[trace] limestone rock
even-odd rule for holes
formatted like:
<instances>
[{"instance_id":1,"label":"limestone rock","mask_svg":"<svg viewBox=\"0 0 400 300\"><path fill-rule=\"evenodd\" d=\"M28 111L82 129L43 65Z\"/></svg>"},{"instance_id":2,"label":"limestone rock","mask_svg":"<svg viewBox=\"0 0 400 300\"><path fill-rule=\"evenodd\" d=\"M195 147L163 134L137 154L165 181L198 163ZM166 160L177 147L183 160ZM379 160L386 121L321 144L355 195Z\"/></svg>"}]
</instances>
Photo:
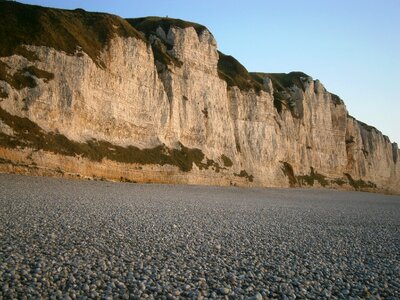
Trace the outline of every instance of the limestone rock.
<instances>
[{"instance_id":1,"label":"limestone rock","mask_svg":"<svg viewBox=\"0 0 400 300\"><path fill-rule=\"evenodd\" d=\"M234 59L217 51L217 44L211 33L201 25L167 18L131 20L125 21L116 17L107 17L108 22L117 28L98 51L98 57L79 46L73 54L64 49L40 43L18 44L11 55L1 49L0 66L0 171L44 175L85 177L125 181L256 186L320 186L400 193L400 177L399 148L377 130L349 116L343 101L337 96L328 92L320 82L303 73L297 72L285 74L250 73ZM0 3L16 14L22 3ZM76 18L81 18L81 12L70 13ZM121 28L125 28L126 35L121 33Z\"/></svg>"}]
</instances>

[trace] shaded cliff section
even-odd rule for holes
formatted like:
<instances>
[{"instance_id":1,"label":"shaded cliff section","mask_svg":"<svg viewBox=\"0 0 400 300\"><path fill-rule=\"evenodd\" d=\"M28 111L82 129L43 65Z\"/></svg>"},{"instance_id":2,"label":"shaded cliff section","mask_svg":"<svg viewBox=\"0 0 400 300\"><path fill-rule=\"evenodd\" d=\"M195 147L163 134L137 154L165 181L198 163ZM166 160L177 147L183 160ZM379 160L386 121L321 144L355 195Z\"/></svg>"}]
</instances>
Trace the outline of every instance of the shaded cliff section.
<instances>
[{"instance_id":1,"label":"shaded cliff section","mask_svg":"<svg viewBox=\"0 0 400 300\"><path fill-rule=\"evenodd\" d=\"M85 161L85 176L126 181L142 181L187 183L174 175L187 176L194 172L197 177L189 183L199 182L199 176L211 177L205 184L263 185L264 179L236 157L223 154L211 158L206 156L202 147L191 148L179 143L174 147L168 147L162 144L151 148L142 148L112 144L106 140L91 139L84 142L77 142L55 131L46 131L27 117L21 117L24 113L14 115L1 106L2 100L10 102L10 88L19 91L26 89L34 90L39 83L54 81L55 74L37 67L38 55L30 46L51 48L71 56L79 57L84 53L90 57L99 69L107 69L107 62L102 54L108 51L111 41L116 37L139 40L146 43L154 58L155 67L167 93L171 93L170 88L171 75L185 63L174 55L172 29L194 28L199 37L208 29L198 24L177 19L153 17L126 20L110 14L87 12L81 9L63 10L33 6L7 1L0 1L0 41L0 130L0 163L5 171L35 174L66 175L67 164L63 158ZM392 184L398 182L399 147L374 128L345 115L332 113L333 130L342 132L346 163L340 171L332 175L312 163L306 171L290 156L277 162L281 174L287 179L280 186L308 186L350 188L358 190L396 192ZM237 91L256 99L264 99L266 95L271 95L277 128L285 133L285 120L290 116L295 128L301 128L305 122L305 111L309 102L307 98L324 92L332 108L345 111L343 101L337 96L326 91L320 83L302 72L282 73L250 73L234 57L218 52L217 74L226 84L228 95ZM137 174L145 172L141 166L161 166L155 172L165 172L164 176L152 181L150 174L145 180ZM2 58L14 56L25 57L26 63L17 71L13 70ZM382 158L392 170L390 176L372 178L370 174L382 167ZM110 161L115 163L116 172L103 172L101 167ZM56 156L59 163L46 168L52 159L43 158L44 153ZM237 138L236 147L239 156L244 156ZM303 151L312 151L313 146L306 144ZM271 151L287 146L283 145L276 147L271 147ZM203 113L206 120L209 112L205 109ZM216 180L215 174L225 179ZM235 123L243 122L233 117ZM72 166L68 174L73 174ZM26 105L25 112L30 109ZM293 141L299 140L292 136ZM43 166L47 173L43 173ZM239 130L236 124L235 131Z\"/></svg>"}]
</instances>

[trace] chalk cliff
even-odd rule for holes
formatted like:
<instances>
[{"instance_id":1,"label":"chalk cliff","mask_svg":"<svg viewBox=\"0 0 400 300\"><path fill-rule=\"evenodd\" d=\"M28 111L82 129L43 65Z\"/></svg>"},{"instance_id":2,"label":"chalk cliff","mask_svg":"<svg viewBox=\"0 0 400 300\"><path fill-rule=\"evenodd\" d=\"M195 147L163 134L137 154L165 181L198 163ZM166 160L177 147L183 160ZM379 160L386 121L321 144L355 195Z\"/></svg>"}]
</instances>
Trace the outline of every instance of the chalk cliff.
<instances>
[{"instance_id":1,"label":"chalk cliff","mask_svg":"<svg viewBox=\"0 0 400 300\"><path fill-rule=\"evenodd\" d=\"M278 187L317 186L400 193L400 167L398 147L379 131L351 117L340 97L328 92L320 82L301 72L285 74L249 73L235 58L219 53L214 37L204 26L180 20L152 17L126 20L106 14L51 9L10 2L0 2L0 85L0 171L40 175L51 175L128 181Z\"/></svg>"}]
</instances>

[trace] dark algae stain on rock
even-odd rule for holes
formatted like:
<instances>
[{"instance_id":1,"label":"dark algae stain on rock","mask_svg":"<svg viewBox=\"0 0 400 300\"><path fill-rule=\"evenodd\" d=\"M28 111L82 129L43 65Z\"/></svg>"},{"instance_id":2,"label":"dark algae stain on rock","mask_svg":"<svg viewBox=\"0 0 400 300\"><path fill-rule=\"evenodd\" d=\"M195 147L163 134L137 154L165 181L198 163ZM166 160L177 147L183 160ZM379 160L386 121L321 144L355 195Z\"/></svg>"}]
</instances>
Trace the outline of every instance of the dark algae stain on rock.
<instances>
[{"instance_id":1,"label":"dark algae stain on rock","mask_svg":"<svg viewBox=\"0 0 400 300\"><path fill-rule=\"evenodd\" d=\"M225 167L232 167L233 165L233 164L232 160L228 157L226 155L222 154L221 157L222 160Z\"/></svg>"},{"instance_id":2,"label":"dark algae stain on rock","mask_svg":"<svg viewBox=\"0 0 400 300\"><path fill-rule=\"evenodd\" d=\"M51 132L46 132L33 122L28 119L12 115L0 108L0 120L11 128L15 134L11 136L0 132L0 145L5 147L14 149L18 147L23 148L29 148L37 150L42 150L68 156L81 156L93 161L100 161L104 158L123 163L153 164L177 166L182 171L187 172L191 171L194 163L201 169L207 169L212 166L218 173L220 166L212 160L206 159L204 153L199 149L190 149L181 144L179 149L170 149L163 145L152 148L142 149L132 146L125 147L114 145L106 141L90 140L84 143L70 140L63 135ZM207 162L203 163L204 159Z\"/></svg>"},{"instance_id":3,"label":"dark algae stain on rock","mask_svg":"<svg viewBox=\"0 0 400 300\"><path fill-rule=\"evenodd\" d=\"M282 170L284 174L288 177L289 181L290 187L303 186L314 186L315 182L317 182L323 187L334 185L342 186L349 185L358 191L375 189L377 187L376 184L370 181L365 181L361 179L355 181L350 174L344 173L345 177L341 178L328 179L327 177L319 173L312 167L310 169L310 173L307 175L295 175L293 168L290 164L286 162L282 162Z\"/></svg>"},{"instance_id":4,"label":"dark algae stain on rock","mask_svg":"<svg viewBox=\"0 0 400 300\"><path fill-rule=\"evenodd\" d=\"M392 147L393 159L394 163L397 163L398 159L398 149L399 151L397 143L392 143Z\"/></svg>"},{"instance_id":5,"label":"dark algae stain on rock","mask_svg":"<svg viewBox=\"0 0 400 300\"><path fill-rule=\"evenodd\" d=\"M250 182L253 182L254 178L254 176L253 175L249 175L246 170L241 170L240 173L234 173L235 176L245 178Z\"/></svg>"},{"instance_id":6,"label":"dark algae stain on rock","mask_svg":"<svg viewBox=\"0 0 400 300\"><path fill-rule=\"evenodd\" d=\"M1 103L2 99L7 98L9 96L7 92L1 87L0 88L0 101Z\"/></svg>"},{"instance_id":7,"label":"dark algae stain on rock","mask_svg":"<svg viewBox=\"0 0 400 300\"><path fill-rule=\"evenodd\" d=\"M282 170L285 176L287 176L289 180L289 183L290 187L295 187L297 183L296 177L295 177L294 173L293 168L290 163L286 162L282 162Z\"/></svg>"},{"instance_id":8,"label":"dark algae stain on rock","mask_svg":"<svg viewBox=\"0 0 400 300\"><path fill-rule=\"evenodd\" d=\"M19 70L15 73L12 75L9 73L10 69L8 65L7 64L0 61L0 80L6 82L14 88L18 90L20 90L26 87L33 88L37 86L35 79L28 73L23 70Z\"/></svg>"},{"instance_id":9,"label":"dark algae stain on rock","mask_svg":"<svg viewBox=\"0 0 400 300\"><path fill-rule=\"evenodd\" d=\"M208 108L204 108L202 111L204 117L207 118L208 118Z\"/></svg>"},{"instance_id":10,"label":"dark algae stain on rock","mask_svg":"<svg viewBox=\"0 0 400 300\"><path fill-rule=\"evenodd\" d=\"M29 61L31 62L40 61L40 60L36 53L27 49L26 47L21 45L22 46L17 46L16 50L15 48L15 53L24 57Z\"/></svg>"},{"instance_id":11,"label":"dark algae stain on rock","mask_svg":"<svg viewBox=\"0 0 400 300\"><path fill-rule=\"evenodd\" d=\"M29 66L17 71L12 76L9 72L9 68L7 64L1 61L0 62L0 80L6 82L14 88L20 90L26 87L33 88L37 86L37 83L34 77L42 79L47 83L54 78L54 74L48 72L40 69L34 66Z\"/></svg>"},{"instance_id":12,"label":"dark algae stain on rock","mask_svg":"<svg viewBox=\"0 0 400 300\"><path fill-rule=\"evenodd\" d=\"M355 180L354 180L350 174L346 173L343 174L347 177L347 178L350 185L356 190L368 189L372 189L376 188L376 184L370 181L365 181L361 179Z\"/></svg>"},{"instance_id":13,"label":"dark algae stain on rock","mask_svg":"<svg viewBox=\"0 0 400 300\"><path fill-rule=\"evenodd\" d=\"M315 181L317 181L320 185L324 187L328 185L329 182L327 181L325 176L315 171L313 167L310 168L310 173L309 175L305 175L297 176L297 179L301 186L302 185L306 185L313 186Z\"/></svg>"},{"instance_id":14,"label":"dark algae stain on rock","mask_svg":"<svg viewBox=\"0 0 400 300\"><path fill-rule=\"evenodd\" d=\"M54 74L51 73L37 68L38 67L32 66L30 66L23 69L22 72L27 72L33 75L38 78L43 79L47 84L50 80L54 79Z\"/></svg>"}]
</instances>

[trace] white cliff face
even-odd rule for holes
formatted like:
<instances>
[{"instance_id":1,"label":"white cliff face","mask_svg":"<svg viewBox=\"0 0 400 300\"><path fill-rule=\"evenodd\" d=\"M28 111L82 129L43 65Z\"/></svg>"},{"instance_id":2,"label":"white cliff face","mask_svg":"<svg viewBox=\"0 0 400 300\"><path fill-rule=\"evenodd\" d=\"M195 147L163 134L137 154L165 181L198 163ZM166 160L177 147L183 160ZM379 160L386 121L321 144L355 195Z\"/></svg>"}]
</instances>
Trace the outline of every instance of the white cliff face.
<instances>
[{"instance_id":1,"label":"white cliff face","mask_svg":"<svg viewBox=\"0 0 400 300\"><path fill-rule=\"evenodd\" d=\"M183 29L174 26L166 33L159 27L157 36L172 46L170 52L182 65L172 65L158 72L151 47L140 39L115 37L101 55L106 68L99 68L86 53L78 52L72 56L47 47L25 46L37 54L40 60L32 62L19 55L0 58L11 75L31 65L55 75L52 80L36 78L37 87L17 89L5 81L0 81L0 86L7 94L0 103L1 109L15 116L28 118L47 132L55 132L66 136L69 140L84 143L90 139L105 141L117 146L135 146L142 149L165 145L170 149L184 147L201 149L205 156L203 161L212 160L222 168L203 169L195 165L188 173L177 168L154 164L150 166L125 163L115 163L105 160L94 163L78 157L62 158L61 154L33 151L29 157L27 150L0 145L0 154L9 164L5 170L12 168L9 161L28 162L44 167L63 169L88 176L103 176L110 179L127 178L138 181L174 182L268 186L285 186L311 183L316 185L349 186L365 189L400 192L400 174L399 151L378 131L365 126L348 116L345 105L332 97L319 82L308 78L303 80L303 89L293 85L288 91L295 104L295 111L284 107L280 114L274 106L273 85L269 82L266 91L245 91L230 86L218 76L218 55L216 43L212 35L206 30L199 34L191 27ZM14 129L0 120L0 132L10 137ZM229 158L234 165L224 164L223 156ZM105 167L114 169L107 172Z\"/></svg>"},{"instance_id":2,"label":"white cliff face","mask_svg":"<svg viewBox=\"0 0 400 300\"><path fill-rule=\"evenodd\" d=\"M399 150L396 145L392 145L387 137L383 136L379 131L348 116L347 122L346 135L348 160L346 168L353 177L360 178L376 183L394 190L398 190L400 182L399 177L400 166L398 159Z\"/></svg>"},{"instance_id":3,"label":"white cliff face","mask_svg":"<svg viewBox=\"0 0 400 300\"><path fill-rule=\"evenodd\" d=\"M163 140L167 145L174 146L180 142L188 147L203 149L208 156L217 157L222 149L231 147L231 139L233 134L232 126L221 126L221 124L231 123L228 112L228 108L226 83L219 78L217 71L218 56L215 40L209 32L205 31L199 36L191 26L185 29L171 28L167 36L169 41L173 46L171 53L182 62L182 66L173 68L171 72L165 71L169 78L167 89L168 97L170 104L170 112L167 133Z\"/></svg>"},{"instance_id":4,"label":"white cliff face","mask_svg":"<svg viewBox=\"0 0 400 300\"><path fill-rule=\"evenodd\" d=\"M33 64L38 68L54 74L54 79L47 83L39 79L37 88L17 90L7 87L11 94L2 104L3 108L15 115L27 117L47 131L55 131L63 134L72 140L83 141L90 139L106 140L116 144L123 145L153 146L159 143L158 136L165 126L167 121L166 112L169 108L168 101L162 83L158 80L151 50L143 41L131 38L127 39L115 38L108 50L103 53L102 58L106 64L106 68L100 69L84 52L76 56L72 56L44 47L28 47L38 55L40 60ZM14 72L32 64L21 56L15 55L2 59Z\"/></svg>"}]
</instances>

